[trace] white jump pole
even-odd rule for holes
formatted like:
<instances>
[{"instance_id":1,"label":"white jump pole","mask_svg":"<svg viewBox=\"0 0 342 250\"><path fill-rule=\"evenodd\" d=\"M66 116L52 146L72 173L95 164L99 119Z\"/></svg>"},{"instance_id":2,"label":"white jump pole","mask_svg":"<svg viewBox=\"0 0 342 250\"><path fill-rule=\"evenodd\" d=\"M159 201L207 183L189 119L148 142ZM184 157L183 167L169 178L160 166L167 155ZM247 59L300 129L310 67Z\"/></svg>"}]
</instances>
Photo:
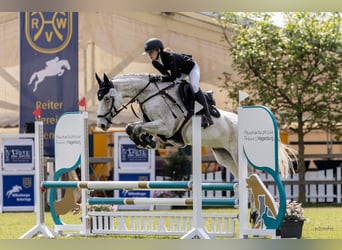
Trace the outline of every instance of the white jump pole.
<instances>
[{"instance_id":1,"label":"white jump pole","mask_svg":"<svg viewBox=\"0 0 342 250\"><path fill-rule=\"evenodd\" d=\"M19 238L24 239L31 238L40 232L45 238L54 238L58 235L51 229L45 225L45 219L44 215L45 209L45 204L44 193L40 191L40 185L44 180L44 162L43 160L44 154L43 131L43 121L35 121L35 130L34 145L35 169L34 187L35 193L35 203L36 221L36 225L26 233Z\"/></svg>"},{"instance_id":2,"label":"white jump pole","mask_svg":"<svg viewBox=\"0 0 342 250\"><path fill-rule=\"evenodd\" d=\"M202 197L201 174L201 165L202 161L201 152L201 140L202 142L201 133L201 116L195 115L192 118L192 165L193 187L193 227L188 233L184 235L181 239L210 239L210 237L204 228L202 217L202 200L201 195ZM195 106L194 110L195 114L204 107L195 101Z\"/></svg>"}]
</instances>

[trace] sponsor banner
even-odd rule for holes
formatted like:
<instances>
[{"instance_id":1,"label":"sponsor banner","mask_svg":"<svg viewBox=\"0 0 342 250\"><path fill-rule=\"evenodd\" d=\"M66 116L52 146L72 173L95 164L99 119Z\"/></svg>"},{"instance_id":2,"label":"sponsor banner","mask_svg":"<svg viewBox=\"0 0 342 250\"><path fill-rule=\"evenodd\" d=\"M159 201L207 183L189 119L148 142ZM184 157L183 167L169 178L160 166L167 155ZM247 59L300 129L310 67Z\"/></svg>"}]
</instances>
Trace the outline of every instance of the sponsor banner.
<instances>
[{"instance_id":1,"label":"sponsor banner","mask_svg":"<svg viewBox=\"0 0 342 250\"><path fill-rule=\"evenodd\" d=\"M44 156L54 156L54 136L55 126L60 115L66 112L78 111L78 17L77 13L69 12L22 12L20 15L20 132L25 132L26 125L34 122L35 118L33 112L37 109L41 110L41 119L44 124Z\"/></svg>"},{"instance_id":2,"label":"sponsor banner","mask_svg":"<svg viewBox=\"0 0 342 250\"><path fill-rule=\"evenodd\" d=\"M149 198L150 196L150 191L142 190L119 190L119 197L124 198ZM149 181L151 180L150 175L151 174L145 173L137 173L133 174L119 174L119 181Z\"/></svg>"},{"instance_id":3,"label":"sponsor banner","mask_svg":"<svg viewBox=\"0 0 342 250\"><path fill-rule=\"evenodd\" d=\"M114 197L120 196L118 197L122 198L148 198L152 197L152 195L153 191L141 190L116 190L118 191L114 192ZM119 176L119 181L151 181L151 173L129 173L131 174L124 173L120 173ZM119 210L150 210L154 207L153 206L147 205L118 205L117 208Z\"/></svg>"},{"instance_id":4,"label":"sponsor banner","mask_svg":"<svg viewBox=\"0 0 342 250\"><path fill-rule=\"evenodd\" d=\"M15 140L5 140L3 147L1 150L3 152L2 163L4 170L34 170L34 143L32 139L17 139Z\"/></svg>"},{"instance_id":5,"label":"sponsor banner","mask_svg":"<svg viewBox=\"0 0 342 250\"><path fill-rule=\"evenodd\" d=\"M3 185L2 190L3 204L3 211L34 211L34 175L2 175L3 181L2 180Z\"/></svg>"},{"instance_id":6,"label":"sponsor banner","mask_svg":"<svg viewBox=\"0 0 342 250\"><path fill-rule=\"evenodd\" d=\"M122 136L118 137L119 151L118 159L119 163L119 168L123 171L137 171L139 172L144 169L151 169L152 165L151 156L152 158L152 153L155 153L150 149L143 149L137 148L137 147L133 141L125 134L125 136Z\"/></svg>"},{"instance_id":7,"label":"sponsor banner","mask_svg":"<svg viewBox=\"0 0 342 250\"><path fill-rule=\"evenodd\" d=\"M148 162L149 158L148 157L148 150L146 149L137 148L136 145L128 144L121 144L121 158L122 162Z\"/></svg>"}]
</instances>

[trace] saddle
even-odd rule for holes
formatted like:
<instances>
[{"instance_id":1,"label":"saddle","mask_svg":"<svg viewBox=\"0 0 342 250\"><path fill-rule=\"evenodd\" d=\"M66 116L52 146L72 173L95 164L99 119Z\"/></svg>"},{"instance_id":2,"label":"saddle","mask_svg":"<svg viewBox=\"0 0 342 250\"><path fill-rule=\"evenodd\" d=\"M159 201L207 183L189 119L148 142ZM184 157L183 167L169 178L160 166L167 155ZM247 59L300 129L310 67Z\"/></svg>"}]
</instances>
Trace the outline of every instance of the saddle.
<instances>
[{"instance_id":1,"label":"saddle","mask_svg":"<svg viewBox=\"0 0 342 250\"><path fill-rule=\"evenodd\" d=\"M194 105L195 99L193 91L190 84L185 80L183 80L179 83L178 90L179 96L182 101L188 112L188 116L190 116L194 115ZM204 95L208 104L209 111L212 116L217 118L220 117L220 113L215 106L216 105L216 101L214 99L213 95L213 91L206 91L208 92L203 92ZM202 114L203 110L202 110L197 113Z\"/></svg>"},{"instance_id":2,"label":"saddle","mask_svg":"<svg viewBox=\"0 0 342 250\"><path fill-rule=\"evenodd\" d=\"M181 145L185 144L184 143L181 133L183 127L194 114L194 105L195 99L193 91L190 84L185 80L181 80L183 81L177 83L178 85L178 91L180 98L184 105L187 110L186 114L185 119L180 127L176 133L171 137L167 138L163 135L158 135L159 138L165 142L170 139ZM132 132L129 126L125 129L127 133L137 146L142 147L155 148L156 144L152 139L152 135L145 135L141 138L137 138ZM216 103L213 97L213 91L208 91L203 93L207 101L210 114L214 117L220 117L220 113L215 106ZM145 121L151 121L144 112L143 111L143 116ZM175 101L170 95L166 94L166 97L170 99L175 102ZM203 114L203 109L198 112L198 114Z\"/></svg>"},{"instance_id":3,"label":"saddle","mask_svg":"<svg viewBox=\"0 0 342 250\"><path fill-rule=\"evenodd\" d=\"M184 121L182 125L174 135L170 138L165 138L165 136L159 135L160 138L165 141L168 139L171 139L181 145L184 144L183 137L182 139L181 131L183 127L187 122L194 114L194 105L195 99L193 91L190 84L185 80L181 80L183 81L179 82L178 91L180 98L184 105L187 110L187 113ZM214 117L220 117L220 113L215 106L217 104L216 103L213 96L213 91L208 91L203 93L207 101L210 114ZM203 109L196 113L197 114L201 114L203 113Z\"/></svg>"}]
</instances>

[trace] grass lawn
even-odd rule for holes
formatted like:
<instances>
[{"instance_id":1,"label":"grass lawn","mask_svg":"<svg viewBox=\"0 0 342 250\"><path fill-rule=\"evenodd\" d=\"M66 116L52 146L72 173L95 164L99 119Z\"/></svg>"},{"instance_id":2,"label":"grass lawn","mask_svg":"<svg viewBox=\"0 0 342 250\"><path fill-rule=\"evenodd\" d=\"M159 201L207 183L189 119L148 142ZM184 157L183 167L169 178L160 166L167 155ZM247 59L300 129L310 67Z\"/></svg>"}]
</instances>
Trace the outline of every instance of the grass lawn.
<instances>
[{"instance_id":1,"label":"grass lawn","mask_svg":"<svg viewBox=\"0 0 342 250\"><path fill-rule=\"evenodd\" d=\"M305 239L342 239L342 207L305 207L305 217L309 219L304 224L302 238ZM36 220L36 214L28 212L26 213L13 212L13 213L6 212L0 214L0 239L17 239L32 228L35 224ZM63 217L63 221L69 224L78 224L80 220L80 215L74 215L70 214ZM142 236L125 236L105 235L103 236L96 236L96 238L104 238L108 239L115 238L145 238ZM45 223L48 227L53 228L53 223L50 215L47 211L45 218ZM203 212L221 212L236 213L236 210L212 209L208 210L204 210ZM72 236L73 237L61 236L57 238L66 239L66 238L73 239L79 239L84 237ZM152 238L166 238L161 236L155 236ZM238 229L239 223L238 222L237 227ZM147 237L151 239L151 236Z\"/></svg>"}]
</instances>

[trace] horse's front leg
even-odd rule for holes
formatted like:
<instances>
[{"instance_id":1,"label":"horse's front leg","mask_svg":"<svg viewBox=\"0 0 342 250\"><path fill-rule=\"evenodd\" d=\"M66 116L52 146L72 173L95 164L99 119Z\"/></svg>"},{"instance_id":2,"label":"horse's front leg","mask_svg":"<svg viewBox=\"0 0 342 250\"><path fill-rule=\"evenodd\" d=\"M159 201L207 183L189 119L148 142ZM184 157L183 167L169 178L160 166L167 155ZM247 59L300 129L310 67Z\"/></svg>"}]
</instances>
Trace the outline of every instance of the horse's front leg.
<instances>
[{"instance_id":1,"label":"horse's front leg","mask_svg":"<svg viewBox=\"0 0 342 250\"><path fill-rule=\"evenodd\" d=\"M63 69L62 69L58 72L57 76L62 76L64 74L65 70Z\"/></svg>"},{"instance_id":2,"label":"horse's front leg","mask_svg":"<svg viewBox=\"0 0 342 250\"><path fill-rule=\"evenodd\" d=\"M157 143L157 142L153 140L153 136L159 135L172 136L168 134L170 133L170 129L164 123L164 122L157 120L158 121L146 122L140 122L134 123L127 125L126 130L127 133L134 142L138 145L140 144L141 146L145 147L147 146L142 144L146 143L149 147L155 148Z\"/></svg>"},{"instance_id":3,"label":"horse's front leg","mask_svg":"<svg viewBox=\"0 0 342 250\"><path fill-rule=\"evenodd\" d=\"M134 126L133 133L134 133L140 136L145 133L153 135L163 135L166 137L171 137L173 134L173 127L170 127L170 124L162 120L154 120L156 121L146 122L136 123L135 128Z\"/></svg>"},{"instance_id":4,"label":"horse's front leg","mask_svg":"<svg viewBox=\"0 0 342 250\"><path fill-rule=\"evenodd\" d=\"M156 141L153 140L153 136L149 134L143 133L144 134L134 133L138 130L135 129L136 126L140 124L134 123L130 124L129 123L126 127L126 132L129 136L132 141L136 144L138 148L147 148L151 149L152 148L156 148Z\"/></svg>"}]
</instances>

